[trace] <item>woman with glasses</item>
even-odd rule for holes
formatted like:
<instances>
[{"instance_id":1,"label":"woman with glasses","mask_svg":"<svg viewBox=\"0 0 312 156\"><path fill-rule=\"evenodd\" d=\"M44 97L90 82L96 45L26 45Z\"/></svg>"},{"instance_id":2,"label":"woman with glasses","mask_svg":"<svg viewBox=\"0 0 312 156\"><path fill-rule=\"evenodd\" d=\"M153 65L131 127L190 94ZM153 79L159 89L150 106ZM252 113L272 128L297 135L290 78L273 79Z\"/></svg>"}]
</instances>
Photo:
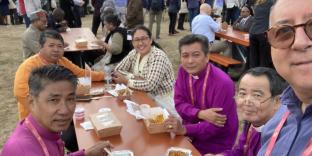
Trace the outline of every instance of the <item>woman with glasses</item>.
<instances>
[{"instance_id":1,"label":"woman with glasses","mask_svg":"<svg viewBox=\"0 0 312 156\"><path fill-rule=\"evenodd\" d=\"M116 66L114 75L113 80L117 83L121 83L126 85L133 89L144 91L148 93L156 102L159 105L165 108L174 115L178 116L174 107L173 96L173 92L174 74L171 62L166 54L152 39L152 35L149 29L142 25L135 28L132 33L132 42L134 49ZM124 75L121 73L125 73Z\"/></svg>"},{"instance_id":2,"label":"woman with glasses","mask_svg":"<svg viewBox=\"0 0 312 156\"><path fill-rule=\"evenodd\" d=\"M250 35L249 39L250 41L250 47L249 64L250 68L259 67L259 66L266 67L273 67L272 61L270 53L271 52L270 47L270 45L267 40L265 36L265 32L269 27L269 18L270 10L275 0L257 0L254 9L254 20L249 31Z\"/></svg>"},{"instance_id":3,"label":"woman with glasses","mask_svg":"<svg viewBox=\"0 0 312 156\"><path fill-rule=\"evenodd\" d=\"M285 88L286 84L278 74L275 70L269 68L263 67L257 67L249 70L242 76L239 82L237 92L235 98L236 102L241 114L242 118L244 121L243 131L240 135L238 144L234 146L232 150L227 150L220 154L224 156L256 156L261 146L261 130L265 123L269 121L274 115L280 105L279 96ZM206 155L211 156L211 154Z\"/></svg>"}]
</instances>

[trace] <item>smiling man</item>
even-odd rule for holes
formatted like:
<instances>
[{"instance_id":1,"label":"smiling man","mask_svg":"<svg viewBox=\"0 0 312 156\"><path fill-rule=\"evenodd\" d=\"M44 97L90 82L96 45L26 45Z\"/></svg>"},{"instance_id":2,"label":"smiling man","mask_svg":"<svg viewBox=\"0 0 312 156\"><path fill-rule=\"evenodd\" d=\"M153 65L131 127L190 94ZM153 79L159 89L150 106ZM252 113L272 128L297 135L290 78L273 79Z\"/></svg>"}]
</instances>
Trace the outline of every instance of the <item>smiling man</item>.
<instances>
[{"instance_id":1,"label":"smiling man","mask_svg":"<svg viewBox=\"0 0 312 156\"><path fill-rule=\"evenodd\" d=\"M64 57L63 58L64 50L64 42L62 36L57 32L53 30L46 30L41 34L39 42L41 46L39 53L25 60L19 67L16 72L14 84L14 94L17 100L18 104L19 119L21 120L25 118L29 113L27 98L29 94L28 78L30 74L33 69L38 67L50 64L56 64L61 65L67 68L73 72L77 76L82 78L85 74L86 70L80 68ZM95 81L100 81L104 79L104 72L91 72L92 80Z\"/></svg>"},{"instance_id":2,"label":"smiling man","mask_svg":"<svg viewBox=\"0 0 312 156\"><path fill-rule=\"evenodd\" d=\"M193 35L184 36L179 42L180 57L181 61L174 90L175 96L174 94L175 107L180 116L183 118L183 126L179 126L176 122L168 120L166 122L169 131L187 136L192 140L192 144L200 151L202 155L209 153L221 153L222 151L231 149L235 141L238 129L238 121L235 102L233 97L235 93L234 84L230 78L220 69L209 63L209 54L208 39L202 35Z\"/></svg>"},{"instance_id":3,"label":"smiling man","mask_svg":"<svg viewBox=\"0 0 312 156\"><path fill-rule=\"evenodd\" d=\"M6 143L3 147L2 156L11 156L15 155L24 156L47 156L51 155L56 156L65 156L64 144L60 137L61 132L67 129L71 123L76 104L76 96L75 92L77 84L77 77L69 70L61 66L55 65L47 65L34 69L31 74L28 82L30 95L28 99L29 103L30 114L23 120L19 122L17 126ZM111 146L109 142L100 142L87 150L83 150L68 154L70 156L83 156L108 155L103 148L110 148Z\"/></svg>"},{"instance_id":4,"label":"smiling man","mask_svg":"<svg viewBox=\"0 0 312 156\"><path fill-rule=\"evenodd\" d=\"M296 155L310 156L312 153L312 121L311 123L312 115L312 59L312 0L302 0L298 1L286 0L278 0L271 10L270 21L271 28L268 31L268 39L272 47L272 57L273 63L277 71L290 85L283 93L281 100L282 106L272 119L266 124L262 134L262 146L258 155L275 156L287 155L291 156Z\"/></svg>"}]
</instances>

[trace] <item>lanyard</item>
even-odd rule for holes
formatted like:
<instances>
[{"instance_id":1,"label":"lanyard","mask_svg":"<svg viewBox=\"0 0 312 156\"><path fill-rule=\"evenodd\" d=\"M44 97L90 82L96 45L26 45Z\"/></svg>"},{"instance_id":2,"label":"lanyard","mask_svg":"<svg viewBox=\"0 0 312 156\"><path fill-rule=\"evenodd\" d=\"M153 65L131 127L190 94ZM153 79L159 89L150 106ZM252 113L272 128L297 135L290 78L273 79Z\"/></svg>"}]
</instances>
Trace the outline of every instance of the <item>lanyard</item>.
<instances>
[{"instance_id":1,"label":"lanyard","mask_svg":"<svg viewBox=\"0 0 312 156\"><path fill-rule=\"evenodd\" d=\"M25 121L26 126L32 133L35 137L39 143L43 151L45 156L50 156L49 151L48 153L48 149L42 138L38 133L38 132L34 127L32 123L30 122L28 118L26 118ZM64 145L63 141L60 140L57 142L60 153L60 156L64 156Z\"/></svg>"},{"instance_id":2,"label":"lanyard","mask_svg":"<svg viewBox=\"0 0 312 156\"><path fill-rule=\"evenodd\" d=\"M253 127L250 125L248 129L247 134L246 142L244 146L244 151L243 155L246 156L247 154L248 149L250 144L250 140Z\"/></svg>"},{"instance_id":3,"label":"lanyard","mask_svg":"<svg viewBox=\"0 0 312 156\"><path fill-rule=\"evenodd\" d=\"M42 149L45 155L46 156L50 156L50 155L46 146L43 140L39 134L38 133L38 132L30 122L27 117L25 120L26 127L30 130L37 140L41 146Z\"/></svg>"},{"instance_id":4,"label":"lanyard","mask_svg":"<svg viewBox=\"0 0 312 156\"><path fill-rule=\"evenodd\" d=\"M209 75L210 71L210 66L208 63L208 65L205 76L203 87L201 102L201 108L204 109L205 107L205 102L204 104L205 100L206 88ZM190 93L191 95L192 105L195 105L194 95L193 92L192 80L192 76L193 75L189 74L189 79Z\"/></svg>"},{"instance_id":5,"label":"lanyard","mask_svg":"<svg viewBox=\"0 0 312 156\"><path fill-rule=\"evenodd\" d=\"M304 151L302 155L303 156L310 156L312 153L312 138L311 138L308 145Z\"/></svg>"},{"instance_id":6,"label":"lanyard","mask_svg":"<svg viewBox=\"0 0 312 156\"><path fill-rule=\"evenodd\" d=\"M288 117L290 113L288 110L283 116L282 119L276 128L272 136L267 149L265 155L266 156L270 156L274 147L278 136L282 128ZM308 146L307 146L302 155L303 156L308 156L312 154L312 139L310 139Z\"/></svg>"}]
</instances>

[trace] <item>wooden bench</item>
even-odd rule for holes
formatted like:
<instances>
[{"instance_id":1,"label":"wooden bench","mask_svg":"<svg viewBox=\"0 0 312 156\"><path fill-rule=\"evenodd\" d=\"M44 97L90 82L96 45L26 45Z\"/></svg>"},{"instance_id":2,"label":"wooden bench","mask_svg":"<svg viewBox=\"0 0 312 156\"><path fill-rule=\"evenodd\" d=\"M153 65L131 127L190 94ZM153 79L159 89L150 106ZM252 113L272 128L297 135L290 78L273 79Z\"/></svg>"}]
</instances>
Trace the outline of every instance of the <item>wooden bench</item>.
<instances>
[{"instance_id":1,"label":"wooden bench","mask_svg":"<svg viewBox=\"0 0 312 156\"><path fill-rule=\"evenodd\" d=\"M210 55L209 60L214 63L220 66L221 66L222 69L227 72L227 71L230 66L237 65L241 64L241 62L232 58L228 57L218 53L210 53Z\"/></svg>"}]
</instances>

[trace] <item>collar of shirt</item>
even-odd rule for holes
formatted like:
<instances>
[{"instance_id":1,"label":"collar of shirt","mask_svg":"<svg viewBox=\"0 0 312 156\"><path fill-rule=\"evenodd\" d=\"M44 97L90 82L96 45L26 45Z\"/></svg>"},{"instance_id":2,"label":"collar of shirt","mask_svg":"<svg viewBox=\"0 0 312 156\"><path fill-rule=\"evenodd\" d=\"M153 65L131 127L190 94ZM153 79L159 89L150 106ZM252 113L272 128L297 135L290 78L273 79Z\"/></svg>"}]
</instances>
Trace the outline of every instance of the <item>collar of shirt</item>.
<instances>
[{"instance_id":1,"label":"collar of shirt","mask_svg":"<svg viewBox=\"0 0 312 156\"><path fill-rule=\"evenodd\" d=\"M143 66L144 68L145 64L147 64L148 59L151 54L151 51L155 50L154 47L151 47L151 48L150 52L143 56L144 57L140 59L141 55L142 54L138 53L135 64L134 69L134 74L136 75L140 75L141 77L143 70Z\"/></svg>"},{"instance_id":2,"label":"collar of shirt","mask_svg":"<svg viewBox=\"0 0 312 156\"><path fill-rule=\"evenodd\" d=\"M244 18L241 19L245 21L245 22L249 19L251 15L248 16Z\"/></svg>"},{"instance_id":3,"label":"collar of shirt","mask_svg":"<svg viewBox=\"0 0 312 156\"><path fill-rule=\"evenodd\" d=\"M30 30L31 29L36 32L41 32L38 28L31 24L30 26Z\"/></svg>"},{"instance_id":4,"label":"collar of shirt","mask_svg":"<svg viewBox=\"0 0 312 156\"><path fill-rule=\"evenodd\" d=\"M296 95L292 87L288 86L284 91L281 97L281 103L285 104L288 108L291 113L299 114L302 115L301 109L301 105L302 103L298 97ZM310 114L312 111L312 105L311 105L307 107L305 113L303 114Z\"/></svg>"},{"instance_id":5,"label":"collar of shirt","mask_svg":"<svg viewBox=\"0 0 312 156\"><path fill-rule=\"evenodd\" d=\"M34 117L30 114L28 117L29 120L33 125L38 132L39 135L43 138L45 138L49 140L56 141L60 139L60 133L52 132L40 126L39 124ZM24 122L23 124L25 124Z\"/></svg>"}]
</instances>

